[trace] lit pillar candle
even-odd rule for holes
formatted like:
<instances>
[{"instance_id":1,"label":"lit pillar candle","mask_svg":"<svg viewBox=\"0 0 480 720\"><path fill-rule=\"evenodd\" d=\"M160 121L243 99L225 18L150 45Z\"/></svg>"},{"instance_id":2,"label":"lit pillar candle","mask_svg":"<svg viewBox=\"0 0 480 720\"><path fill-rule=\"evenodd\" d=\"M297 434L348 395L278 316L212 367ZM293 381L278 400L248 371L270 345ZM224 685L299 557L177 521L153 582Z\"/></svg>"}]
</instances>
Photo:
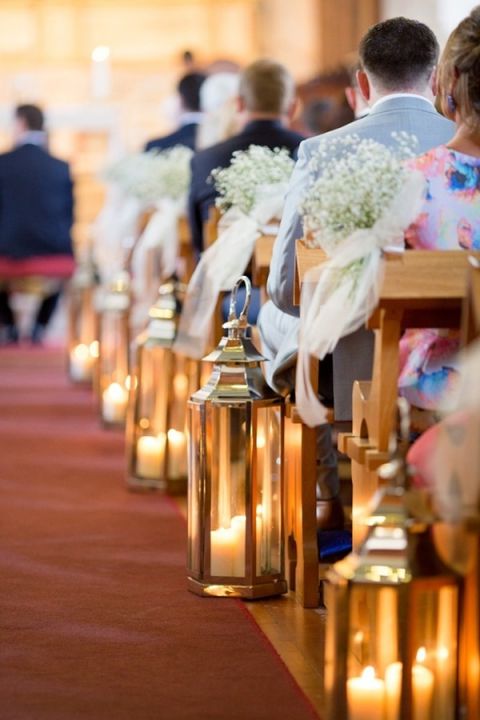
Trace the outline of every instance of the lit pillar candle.
<instances>
[{"instance_id":1,"label":"lit pillar candle","mask_svg":"<svg viewBox=\"0 0 480 720\"><path fill-rule=\"evenodd\" d=\"M111 86L110 55L110 48L106 46L97 46L92 52L91 58L92 62L91 67L91 82L92 94L95 99L101 99L106 98L110 94Z\"/></svg>"},{"instance_id":2,"label":"lit pillar candle","mask_svg":"<svg viewBox=\"0 0 480 720\"><path fill-rule=\"evenodd\" d=\"M394 662L389 665L385 671L386 708L386 720L398 720L399 716L402 682L402 662Z\"/></svg>"},{"instance_id":3,"label":"lit pillar candle","mask_svg":"<svg viewBox=\"0 0 480 720\"><path fill-rule=\"evenodd\" d=\"M233 575L236 577L240 577L244 576L246 571L245 556L246 523L246 515L239 515L232 518L231 526L236 532L235 544L233 550Z\"/></svg>"},{"instance_id":4,"label":"lit pillar candle","mask_svg":"<svg viewBox=\"0 0 480 720\"><path fill-rule=\"evenodd\" d=\"M237 545L238 534L236 529L231 528L221 528L211 531L211 574L217 576L225 576L229 577L233 575L233 565L234 551Z\"/></svg>"},{"instance_id":5,"label":"lit pillar candle","mask_svg":"<svg viewBox=\"0 0 480 720\"><path fill-rule=\"evenodd\" d=\"M374 667L368 666L363 671L360 677L350 678L347 682L348 720L384 720L385 700L385 685L384 681L376 677Z\"/></svg>"},{"instance_id":6,"label":"lit pillar candle","mask_svg":"<svg viewBox=\"0 0 480 720\"><path fill-rule=\"evenodd\" d=\"M426 653L425 648L419 648L416 658L417 662L413 665L412 672L413 720L431 720L431 715L434 684L434 674L422 664L426 658Z\"/></svg>"},{"instance_id":7,"label":"lit pillar candle","mask_svg":"<svg viewBox=\"0 0 480 720\"><path fill-rule=\"evenodd\" d=\"M117 423L122 423L125 418L127 403L127 392L119 383L115 382L109 385L103 393L102 400L102 411L103 417L106 422Z\"/></svg>"},{"instance_id":8,"label":"lit pillar candle","mask_svg":"<svg viewBox=\"0 0 480 720\"><path fill-rule=\"evenodd\" d=\"M91 355L89 348L86 344L80 343L71 350L70 357L70 372L72 380L81 382L90 380L92 375L93 358Z\"/></svg>"},{"instance_id":9,"label":"lit pillar candle","mask_svg":"<svg viewBox=\"0 0 480 720\"><path fill-rule=\"evenodd\" d=\"M160 437L150 436L146 435L139 438L137 443L136 466L136 474L144 478L159 479L161 472L161 466L164 449L164 440Z\"/></svg>"},{"instance_id":10,"label":"lit pillar candle","mask_svg":"<svg viewBox=\"0 0 480 720\"><path fill-rule=\"evenodd\" d=\"M167 434L168 442L168 477L171 479L181 478L186 476L187 472L187 446L185 433L174 429L169 429Z\"/></svg>"}]
</instances>

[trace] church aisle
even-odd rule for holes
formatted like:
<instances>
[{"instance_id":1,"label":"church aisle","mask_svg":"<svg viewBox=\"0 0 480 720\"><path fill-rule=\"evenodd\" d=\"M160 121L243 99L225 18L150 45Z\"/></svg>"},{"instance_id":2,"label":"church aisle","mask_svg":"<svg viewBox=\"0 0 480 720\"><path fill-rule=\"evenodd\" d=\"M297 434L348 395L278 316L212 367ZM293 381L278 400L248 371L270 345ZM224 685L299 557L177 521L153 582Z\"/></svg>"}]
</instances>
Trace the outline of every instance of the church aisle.
<instances>
[{"instance_id":1,"label":"church aisle","mask_svg":"<svg viewBox=\"0 0 480 720\"><path fill-rule=\"evenodd\" d=\"M0 615L1 637L0 703L2 720L128 720L171 718L199 720L271 719L305 720L318 717L240 601L201 599L185 591L185 526L174 503L161 495L132 495L123 486L123 440L121 434L102 432L97 425L91 393L66 384L62 355L57 351L5 350L0 354Z\"/></svg>"}]
</instances>

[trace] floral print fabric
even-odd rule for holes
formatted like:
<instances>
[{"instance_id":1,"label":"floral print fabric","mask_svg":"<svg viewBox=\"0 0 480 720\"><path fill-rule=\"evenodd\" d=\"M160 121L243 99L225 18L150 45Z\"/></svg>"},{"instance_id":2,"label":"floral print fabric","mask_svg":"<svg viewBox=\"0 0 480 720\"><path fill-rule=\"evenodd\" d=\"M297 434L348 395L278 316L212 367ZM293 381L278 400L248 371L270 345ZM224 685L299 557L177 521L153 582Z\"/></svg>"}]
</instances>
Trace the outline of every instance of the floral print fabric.
<instances>
[{"instance_id":1,"label":"floral print fabric","mask_svg":"<svg viewBox=\"0 0 480 720\"><path fill-rule=\"evenodd\" d=\"M418 158L408 162L408 166L423 173L427 182L427 192L424 207L417 220L406 233L406 243L411 248L429 250L480 250L480 158L459 153L441 145ZM405 333L400 342L400 372L399 385L400 393L415 406L428 409L437 409L441 398L456 380L456 356L459 346L458 333L432 330L410 330Z\"/></svg>"}]
</instances>

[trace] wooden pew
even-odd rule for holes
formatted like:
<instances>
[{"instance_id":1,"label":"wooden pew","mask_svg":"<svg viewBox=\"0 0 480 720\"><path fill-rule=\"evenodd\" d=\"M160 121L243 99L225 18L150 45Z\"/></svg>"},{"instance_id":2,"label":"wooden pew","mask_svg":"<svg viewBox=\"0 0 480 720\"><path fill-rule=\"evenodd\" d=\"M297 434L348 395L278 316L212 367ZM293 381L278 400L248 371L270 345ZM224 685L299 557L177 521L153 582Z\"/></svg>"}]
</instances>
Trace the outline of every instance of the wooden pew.
<instances>
[{"instance_id":1,"label":"wooden pew","mask_svg":"<svg viewBox=\"0 0 480 720\"><path fill-rule=\"evenodd\" d=\"M353 389L353 432L339 434L339 449L350 457L352 462L354 547L358 545L364 535L360 520L378 484L376 469L388 458L388 448L395 414L399 361L399 341L404 328L460 328L460 314L466 291L466 272L469 254L464 251L408 251L387 256L385 275L378 308L370 319L367 326L375 331L375 345L373 378L371 382L356 382ZM296 294L298 298L306 272L322 262L323 253L319 250L310 250L300 243L297 249L297 280Z\"/></svg>"}]
</instances>

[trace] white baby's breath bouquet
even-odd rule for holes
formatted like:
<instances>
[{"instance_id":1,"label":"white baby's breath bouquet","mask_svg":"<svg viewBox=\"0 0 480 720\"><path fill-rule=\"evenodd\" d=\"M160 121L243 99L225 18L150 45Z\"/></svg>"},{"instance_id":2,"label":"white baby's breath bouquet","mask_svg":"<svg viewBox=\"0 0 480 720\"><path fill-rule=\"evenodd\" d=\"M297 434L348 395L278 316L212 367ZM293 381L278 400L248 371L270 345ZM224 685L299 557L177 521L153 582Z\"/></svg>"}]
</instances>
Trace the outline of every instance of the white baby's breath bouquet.
<instances>
[{"instance_id":1,"label":"white baby's breath bouquet","mask_svg":"<svg viewBox=\"0 0 480 720\"><path fill-rule=\"evenodd\" d=\"M351 135L335 140L321 141L309 168L313 175L320 170L321 174L311 185L304 198L300 209L304 220L305 239L308 245L321 248L328 254L356 230L372 228L385 212L411 173L405 166L404 161L415 154L416 139L404 133L394 135L397 145L393 149L371 139L360 140L358 136Z\"/></svg>"},{"instance_id":2,"label":"white baby's breath bouquet","mask_svg":"<svg viewBox=\"0 0 480 720\"><path fill-rule=\"evenodd\" d=\"M120 188L126 195L136 198L147 205L154 204L162 198L179 199L186 195L190 181L190 162L193 153L191 149L184 146L179 145L169 149L158 152L138 153L127 155L106 169L102 176L106 181Z\"/></svg>"},{"instance_id":3,"label":"white baby's breath bouquet","mask_svg":"<svg viewBox=\"0 0 480 720\"><path fill-rule=\"evenodd\" d=\"M162 197L178 200L187 195L191 178L191 170L190 165L193 152L189 147L178 145L159 152L152 152L146 153L151 163L150 171L144 178L137 191L144 198L154 202Z\"/></svg>"},{"instance_id":4,"label":"white baby's breath bouquet","mask_svg":"<svg viewBox=\"0 0 480 720\"><path fill-rule=\"evenodd\" d=\"M288 150L279 148L271 149L265 146L251 145L247 150L234 152L231 163L228 167L213 170L211 176L218 194L216 202L222 213L233 207L237 208L247 215L251 212L258 198L258 191L262 188L287 184L293 170L294 162L290 156Z\"/></svg>"},{"instance_id":5,"label":"white baby's breath bouquet","mask_svg":"<svg viewBox=\"0 0 480 720\"><path fill-rule=\"evenodd\" d=\"M323 248L329 260L311 270L304 280L302 295L301 322L296 386L298 407L303 420L311 427L325 422L325 410L318 401L309 381L309 355L321 359L335 348L340 339L362 327L377 305L383 274L384 250L403 251L405 232L418 215L424 198L425 182L423 175L407 166L404 161L415 153L416 139L404 133L394 135L397 144L390 148L373 140L351 135L335 140L321 140L309 166L312 180L299 209L303 216L305 240L309 246Z\"/></svg>"}]
</instances>

